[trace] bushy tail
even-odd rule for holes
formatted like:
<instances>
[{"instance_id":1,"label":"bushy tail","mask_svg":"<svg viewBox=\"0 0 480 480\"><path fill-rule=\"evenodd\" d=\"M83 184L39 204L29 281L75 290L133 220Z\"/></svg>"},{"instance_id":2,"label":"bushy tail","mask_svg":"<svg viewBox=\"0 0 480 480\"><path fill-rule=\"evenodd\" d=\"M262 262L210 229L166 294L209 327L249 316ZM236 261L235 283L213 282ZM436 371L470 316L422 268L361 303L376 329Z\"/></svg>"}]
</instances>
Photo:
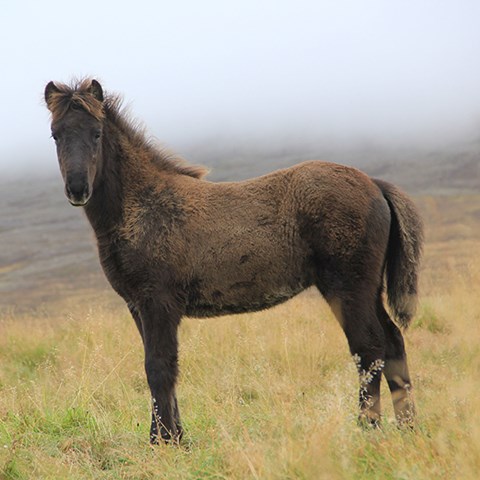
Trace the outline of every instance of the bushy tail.
<instances>
[{"instance_id":1,"label":"bushy tail","mask_svg":"<svg viewBox=\"0 0 480 480\"><path fill-rule=\"evenodd\" d=\"M408 326L416 310L417 302L419 261L421 256L423 244L423 223L415 206L409 198L395 186L382 180L373 179L382 192L390 207L392 220L391 225L389 242L387 250L386 267L387 291L388 303L396 320L404 329Z\"/></svg>"}]
</instances>

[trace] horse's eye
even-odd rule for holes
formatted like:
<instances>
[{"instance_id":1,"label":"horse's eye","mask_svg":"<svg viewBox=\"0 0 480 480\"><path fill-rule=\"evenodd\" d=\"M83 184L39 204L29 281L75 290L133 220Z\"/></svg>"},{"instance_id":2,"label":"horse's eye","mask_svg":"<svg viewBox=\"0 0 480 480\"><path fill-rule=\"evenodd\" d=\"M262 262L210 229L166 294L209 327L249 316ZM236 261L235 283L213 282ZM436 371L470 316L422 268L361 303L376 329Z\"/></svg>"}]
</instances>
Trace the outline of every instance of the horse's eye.
<instances>
[{"instance_id":1,"label":"horse's eye","mask_svg":"<svg viewBox=\"0 0 480 480\"><path fill-rule=\"evenodd\" d=\"M101 131L97 130L99 131L95 131L94 134L94 138L95 140L99 140L101 136Z\"/></svg>"},{"instance_id":2,"label":"horse's eye","mask_svg":"<svg viewBox=\"0 0 480 480\"><path fill-rule=\"evenodd\" d=\"M57 134L52 133L51 137L53 138L55 142L57 142L59 138Z\"/></svg>"}]
</instances>

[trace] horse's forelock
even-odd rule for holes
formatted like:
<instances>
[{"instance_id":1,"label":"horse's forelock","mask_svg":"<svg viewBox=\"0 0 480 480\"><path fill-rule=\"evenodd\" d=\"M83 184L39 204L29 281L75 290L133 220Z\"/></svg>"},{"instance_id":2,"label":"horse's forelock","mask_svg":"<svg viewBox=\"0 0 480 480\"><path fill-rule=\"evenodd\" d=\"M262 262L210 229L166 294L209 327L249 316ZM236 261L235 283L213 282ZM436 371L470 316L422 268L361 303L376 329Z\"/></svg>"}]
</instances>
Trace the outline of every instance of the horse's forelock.
<instances>
[{"instance_id":1,"label":"horse's forelock","mask_svg":"<svg viewBox=\"0 0 480 480\"><path fill-rule=\"evenodd\" d=\"M102 103L90 91L91 79L85 79L69 85L65 84L56 84L56 90L49 95L47 105L52 114L52 118L55 120L62 118L72 106L79 108L84 110L95 118L100 121L104 118L104 111Z\"/></svg>"}]
</instances>

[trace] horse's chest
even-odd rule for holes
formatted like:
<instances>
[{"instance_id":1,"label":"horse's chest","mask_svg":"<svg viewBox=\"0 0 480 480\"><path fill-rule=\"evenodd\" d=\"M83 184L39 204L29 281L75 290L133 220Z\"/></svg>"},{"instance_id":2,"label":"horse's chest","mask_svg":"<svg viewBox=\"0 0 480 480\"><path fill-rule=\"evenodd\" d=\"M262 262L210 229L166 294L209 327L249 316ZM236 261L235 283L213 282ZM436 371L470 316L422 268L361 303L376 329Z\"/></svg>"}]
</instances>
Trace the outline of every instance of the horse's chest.
<instances>
[{"instance_id":1,"label":"horse's chest","mask_svg":"<svg viewBox=\"0 0 480 480\"><path fill-rule=\"evenodd\" d=\"M130 298L151 278L150 267L150 263L146 257L126 241L118 239L104 245L99 245L99 256L101 265L108 280L115 291L125 298Z\"/></svg>"}]
</instances>

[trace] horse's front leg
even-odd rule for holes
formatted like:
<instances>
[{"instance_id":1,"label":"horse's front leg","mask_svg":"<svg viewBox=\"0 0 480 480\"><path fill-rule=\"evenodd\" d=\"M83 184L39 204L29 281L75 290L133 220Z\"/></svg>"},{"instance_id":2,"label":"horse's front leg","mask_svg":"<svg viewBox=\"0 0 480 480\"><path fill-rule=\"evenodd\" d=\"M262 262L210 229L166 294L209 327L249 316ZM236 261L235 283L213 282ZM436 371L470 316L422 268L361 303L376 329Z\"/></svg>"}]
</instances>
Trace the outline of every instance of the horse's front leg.
<instances>
[{"instance_id":1,"label":"horse's front leg","mask_svg":"<svg viewBox=\"0 0 480 480\"><path fill-rule=\"evenodd\" d=\"M133 302L127 302L127 305L130 312L134 320L141 337L143 342L143 330L141 318L139 311L138 311Z\"/></svg>"},{"instance_id":2,"label":"horse's front leg","mask_svg":"<svg viewBox=\"0 0 480 480\"><path fill-rule=\"evenodd\" d=\"M182 431L175 393L175 387L178 370L178 348L177 331L181 316L178 309L169 304L148 300L140 309L144 345L145 349L145 366L147 378L152 397L152 419L150 431L150 443L157 444L162 440L167 443L172 442L179 442L182 435Z\"/></svg>"}]
</instances>

